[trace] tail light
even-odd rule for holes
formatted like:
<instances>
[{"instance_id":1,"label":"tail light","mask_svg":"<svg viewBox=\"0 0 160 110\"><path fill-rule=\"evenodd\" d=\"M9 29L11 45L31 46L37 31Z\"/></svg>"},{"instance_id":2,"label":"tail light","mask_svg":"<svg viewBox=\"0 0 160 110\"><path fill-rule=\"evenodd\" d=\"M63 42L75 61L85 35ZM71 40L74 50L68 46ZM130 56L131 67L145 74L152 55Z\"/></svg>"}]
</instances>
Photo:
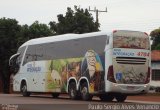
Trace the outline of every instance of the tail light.
<instances>
[{"instance_id":1,"label":"tail light","mask_svg":"<svg viewBox=\"0 0 160 110\"><path fill-rule=\"evenodd\" d=\"M116 33L117 31L118 30L113 30L113 33Z\"/></svg>"},{"instance_id":2,"label":"tail light","mask_svg":"<svg viewBox=\"0 0 160 110\"><path fill-rule=\"evenodd\" d=\"M145 79L145 84L149 83L150 81L150 77L151 71L150 67L148 67L148 71L146 81Z\"/></svg>"},{"instance_id":3,"label":"tail light","mask_svg":"<svg viewBox=\"0 0 160 110\"><path fill-rule=\"evenodd\" d=\"M144 34L148 36L148 33L144 32Z\"/></svg>"},{"instance_id":4,"label":"tail light","mask_svg":"<svg viewBox=\"0 0 160 110\"><path fill-rule=\"evenodd\" d=\"M110 82L116 83L114 76L113 65L109 67L107 76L107 80L112 81Z\"/></svg>"}]
</instances>

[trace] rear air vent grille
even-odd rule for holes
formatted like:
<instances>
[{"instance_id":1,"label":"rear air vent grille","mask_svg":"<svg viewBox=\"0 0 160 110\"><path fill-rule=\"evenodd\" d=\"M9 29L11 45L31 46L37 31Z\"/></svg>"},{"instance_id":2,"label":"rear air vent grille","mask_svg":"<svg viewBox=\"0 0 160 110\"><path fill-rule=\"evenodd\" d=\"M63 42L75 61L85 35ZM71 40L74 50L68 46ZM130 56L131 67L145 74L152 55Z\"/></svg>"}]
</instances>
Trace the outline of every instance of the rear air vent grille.
<instances>
[{"instance_id":1,"label":"rear air vent grille","mask_svg":"<svg viewBox=\"0 0 160 110\"><path fill-rule=\"evenodd\" d=\"M116 57L116 62L120 64L131 64L140 65L145 64L146 60L146 58L142 58L132 57Z\"/></svg>"}]
</instances>

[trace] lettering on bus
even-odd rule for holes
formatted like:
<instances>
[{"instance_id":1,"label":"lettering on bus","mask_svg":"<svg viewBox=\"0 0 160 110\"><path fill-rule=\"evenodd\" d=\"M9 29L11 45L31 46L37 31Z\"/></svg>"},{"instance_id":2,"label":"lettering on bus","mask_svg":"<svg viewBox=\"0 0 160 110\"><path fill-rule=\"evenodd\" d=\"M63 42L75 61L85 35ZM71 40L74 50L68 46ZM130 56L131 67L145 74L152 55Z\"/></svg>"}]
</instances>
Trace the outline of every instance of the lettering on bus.
<instances>
[{"instance_id":1,"label":"lettering on bus","mask_svg":"<svg viewBox=\"0 0 160 110\"><path fill-rule=\"evenodd\" d=\"M149 57L149 52L139 52L138 51L137 56Z\"/></svg>"},{"instance_id":2,"label":"lettering on bus","mask_svg":"<svg viewBox=\"0 0 160 110\"><path fill-rule=\"evenodd\" d=\"M122 49L114 49L113 54L113 55L118 56L125 56L130 57L134 56L134 53L132 52L125 52L120 50Z\"/></svg>"},{"instance_id":3,"label":"lettering on bus","mask_svg":"<svg viewBox=\"0 0 160 110\"><path fill-rule=\"evenodd\" d=\"M41 67L37 66L38 67L33 66L35 65L29 64L27 66L27 72L40 72L41 71Z\"/></svg>"}]
</instances>

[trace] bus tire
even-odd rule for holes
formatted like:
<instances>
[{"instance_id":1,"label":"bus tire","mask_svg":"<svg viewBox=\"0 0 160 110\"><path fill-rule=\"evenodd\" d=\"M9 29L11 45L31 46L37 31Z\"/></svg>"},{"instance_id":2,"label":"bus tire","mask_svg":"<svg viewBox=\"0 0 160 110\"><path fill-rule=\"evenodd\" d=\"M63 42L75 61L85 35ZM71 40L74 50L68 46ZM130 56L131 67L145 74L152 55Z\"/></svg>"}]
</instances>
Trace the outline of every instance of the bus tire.
<instances>
[{"instance_id":1,"label":"bus tire","mask_svg":"<svg viewBox=\"0 0 160 110\"><path fill-rule=\"evenodd\" d=\"M102 100L100 101L104 101L111 102L114 98L114 96L110 94L105 94L101 95L98 97Z\"/></svg>"},{"instance_id":2,"label":"bus tire","mask_svg":"<svg viewBox=\"0 0 160 110\"><path fill-rule=\"evenodd\" d=\"M24 97L29 97L31 93L27 91L27 85L25 81L22 81L21 86L21 92Z\"/></svg>"},{"instance_id":3,"label":"bus tire","mask_svg":"<svg viewBox=\"0 0 160 110\"><path fill-rule=\"evenodd\" d=\"M76 84L75 82L70 82L69 85L69 90L68 90L70 98L74 100L77 99L77 95Z\"/></svg>"},{"instance_id":4,"label":"bus tire","mask_svg":"<svg viewBox=\"0 0 160 110\"><path fill-rule=\"evenodd\" d=\"M81 85L80 90L80 92L82 100L87 101L92 100L92 95L89 94L89 91L87 82L83 82Z\"/></svg>"},{"instance_id":5,"label":"bus tire","mask_svg":"<svg viewBox=\"0 0 160 110\"><path fill-rule=\"evenodd\" d=\"M126 100L127 96L125 95L116 95L115 97L118 103L119 102L124 102Z\"/></svg>"},{"instance_id":6,"label":"bus tire","mask_svg":"<svg viewBox=\"0 0 160 110\"><path fill-rule=\"evenodd\" d=\"M52 97L54 98L58 98L59 97L59 93L52 93Z\"/></svg>"}]
</instances>

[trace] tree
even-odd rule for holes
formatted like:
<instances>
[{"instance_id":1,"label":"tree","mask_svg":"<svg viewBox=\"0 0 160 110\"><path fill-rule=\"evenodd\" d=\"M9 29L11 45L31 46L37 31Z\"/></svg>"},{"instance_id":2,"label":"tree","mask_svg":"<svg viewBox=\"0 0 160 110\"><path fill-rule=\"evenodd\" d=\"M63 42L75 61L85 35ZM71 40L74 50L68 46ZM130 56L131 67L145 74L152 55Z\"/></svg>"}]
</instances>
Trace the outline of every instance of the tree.
<instances>
[{"instance_id":1,"label":"tree","mask_svg":"<svg viewBox=\"0 0 160 110\"><path fill-rule=\"evenodd\" d=\"M29 40L30 31L29 30L29 26L25 24L25 25L20 26L20 31L18 32L17 33L16 39L17 47L16 49L21 45L28 40Z\"/></svg>"},{"instance_id":2,"label":"tree","mask_svg":"<svg viewBox=\"0 0 160 110\"><path fill-rule=\"evenodd\" d=\"M5 92L9 91L8 90L9 85L8 81L9 83L9 77L10 75L8 62L10 57L14 52L15 54L16 48L17 50L16 36L17 34L20 30L20 25L18 25L18 21L14 20L16 19L11 19L1 18L0 21L0 40L1 38L0 43L0 69L1 67L0 74L2 78L3 86L4 93Z\"/></svg>"},{"instance_id":3,"label":"tree","mask_svg":"<svg viewBox=\"0 0 160 110\"><path fill-rule=\"evenodd\" d=\"M77 8L77 6L75 6L75 12L70 8L68 6L67 11L65 17L63 14L59 14L57 17L58 19L58 23L54 22L54 21L49 23L50 27L55 31L56 31L56 34L75 33L81 33L79 34L83 33L99 31L99 29L98 29L100 25L100 24L96 22L95 23L93 18L92 16L88 11L87 9L83 10L85 9Z\"/></svg>"},{"instance_id":4,"label":"tree","mask_svg":"<svg viewBox=\"0 0 160 110\"><path fill-rule=\"evenodd\" d=\"M155 48L155 50L160 50L160 42Z\"/></svg>"},{"instance_id":5,"label":"tree","mask_svg":"<svg viewBox=\"0 0 160 110\"><path fill-rule=\"evenodd\" d=\"M35 21L29 28L29 32L28 39L36 38L41 37L49 36L54 35L55 32L53 30L49 30L51 29L45 24L42 24L37 21Z\"/></svg>"},{"instance_id":6,"label":"tree","mask_svg":"<svg viewBox=\"0 0 160 110\"><path fill-rule=\"evenodd\" d=\"M19 33L17 33L17 43L19 44L18 47L22 44L28 40L35 38L50 36L54 35L55 32L54 31L50 29L50 27L45 24L42 24L37 21L36 21L31 25L29 26L25 24L26 25L22 25Z\"/></svg>"},{"instance_id":7,"label":"tree","mask_svg":"<svg viewBox=\"0 0 160 110\"><path fill-rule=\"evenodd\" d=\"M49 28L46 24L42 24L37 21L32 24L31 26L25 25L19 25L17 20L13 19L11 19L1 18L0 21L0 56L0 74L2 78L3 85L3 89L5 93L9 91L9 82L11 71L8 70L10 70L9 63L9 59L11 56L11 55L15 54L19 46L23 44L25 42L30 39L35 38L46 36L54 35L54 31Z\"/></svg>"},{"instance_id":8,"label":"tree","mask_svg":"<svg viewBox=\"0 0 160 110\"><path fill-rule=\"evenodd\" d=\"M153 30L150 34L151 38L153 39L152 50L156 49L160 49L159 46L160 48L160 28Z\"/></svg>"}]
</instances>

